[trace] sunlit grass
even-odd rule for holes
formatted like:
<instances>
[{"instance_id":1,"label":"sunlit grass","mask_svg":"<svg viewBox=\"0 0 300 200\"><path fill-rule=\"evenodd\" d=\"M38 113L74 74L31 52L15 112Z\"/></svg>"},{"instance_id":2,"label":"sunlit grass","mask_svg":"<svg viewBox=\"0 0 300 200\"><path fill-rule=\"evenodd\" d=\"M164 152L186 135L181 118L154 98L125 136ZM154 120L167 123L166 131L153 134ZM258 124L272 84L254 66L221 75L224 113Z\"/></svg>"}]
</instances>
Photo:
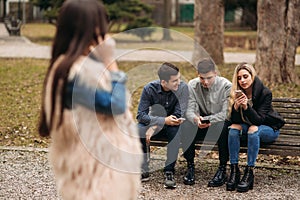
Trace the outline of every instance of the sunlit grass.
<instances>
[{"instance_id":1,"label":"sunlit grass","mask_svg":"<svg viewBox=\"0 0 300 200\"><path fill-rule=\"evenodd\" d=\"M242 37L255 38L257 36L257 32L255 31L225 31L224 34L224 36L229 36Z\"/></svg>"},{"instance_id":2,"label":"sunlit grass","mask_svg":"<svg viewBox=\"0 0 300 200\"><path fill-rule=\"evenodd\" d=\"M116 27L113 27L111 35L114 35L117 41L117 48L126 49L136 49L145 48L145 46L149 48L157 48L175 50L193 50L193 46L192 42L194 37L194 27L190 26L178 27L180 26L170 26L171 34L173 41L161 41L162 37L162 33L160 27L150 38L146 38L146 41L142 41L139 37L129 34L119 33L115 32ZM45 23L30 23L22 26L21 34L26 37L33 42L38 44L45 45L51 45L55 32L56 28L53 24ZM256 31L247 31L225 30L224 35L226 37L233 37L250 38L252 39L256 37ZM224 46L224 52L250 52L254 54L255 50L249 50L241 48L235 47L230 47ZM300 46L297 49L297 54L300 54Z\"/></svg>"},{"instance_id":3,"label":"sunlit grass","mask_svg":"<svg viewBox=\"0 0 300 200\"><path fill-rule=\"evenodd\" d=\"M43 45L51 45L53 39L55 34L56 28L53 24L45 23L29 23L24 25L23 24L21 31L21 35L26 37L31 41L34 43L37 43Z\"/></svg>"},{"instance_id":4,"label":"sunlit grass","mask_svg":"<svg viewBox=\"0 0 300 200\"><path fill-rule=\"evenodd\" d=\"M172 41L162 41L162 32L161 28L157 28L157 29L150 37L146 38L146 41L142 41L139 37L129 34L122 33L118 33L114 31L111 34L115 36L117 41L118 48L123 48L127 49L129 48L133 49L138 48L142 48L146 45L147 46L158 48L176 50L193 50L194 27L188 26L183 27L175 26L170 26ZM51 45L55 32L56 28L53 24L45 23L29 23L22 26L21 34L26 37L33 42L38 44L45 45ZM225 31L224 35L228 37L248 37L252 38L257 36L255 31ZM246 50L239 48L234 48L224 47L225 51L234 52L236 51L241 52L254 52L252 51ZM113 30L115 29L113 26Z\"/></svg>"},{"instance_id":5,"label":"sunlit grass","mask_svg":"<svg viewBox=\"0 0 300 200\"><path fill-rule=\"evenodd\" d=\"M43 80L48 62L47 60L29 59L0 59L0 78L1 76L0 83L0 106L1 110L0 115L0 145L27 146L35 146L46 145L45 141L38 139L36 126L39 114L40 101L41 97L41 89Z\"/></svg>"}]
</instances>

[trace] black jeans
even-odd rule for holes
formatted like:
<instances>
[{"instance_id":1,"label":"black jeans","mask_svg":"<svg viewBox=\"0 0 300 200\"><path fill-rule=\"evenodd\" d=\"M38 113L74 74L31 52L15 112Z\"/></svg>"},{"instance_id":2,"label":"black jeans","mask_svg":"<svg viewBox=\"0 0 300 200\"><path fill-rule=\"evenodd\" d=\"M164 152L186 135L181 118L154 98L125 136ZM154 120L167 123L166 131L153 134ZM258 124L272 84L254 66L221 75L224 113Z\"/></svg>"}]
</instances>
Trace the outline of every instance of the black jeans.
<instances>
[{"instance_id":1,"label":"black jeans","mask_svg":"<svg viewBox=\"0 0 300 200\"><path fill-rule=\"evenodd\" d=\"M223 165L227 163L229 159L228 140L228 127L229 127L231 123L229 121L225 120L225 122L221 122L213 123L212 124L209 128L203 129L198 128L197 126L188 121L187 121L183 124L181 136L182 146L184 152L184 156L187 161L188 162L192 162L194 161L195 153L195 142L198 140L204 140L203 143L216 143L218 144L218 148L220 165ZM205 150L211 150L206 148L209 148L204 146L202 149L205 148Z\"/></svg>"},{"instance_id":2,"label":"black jeans","mask_svg":"<svg viewBox=\"0 0 300 200\"><path fill-rule=\"evenodd\" d=\"M157 133L150 138L167 138L168 142L167 149L167 159L165 163L164 172L168 171L172 171L174 173L175 169L175 165L177 160L178 155L180 146L180 141L179 126L171 126L165 125L162 130ZM146 138L145 136L147 131L149 127L139 123L138 125L140 140L142 144L143 156L142 170L145 171L149 171L149 160L146 158L148 157L147 153L147 149Z\"/></svg>"}]
</instances>

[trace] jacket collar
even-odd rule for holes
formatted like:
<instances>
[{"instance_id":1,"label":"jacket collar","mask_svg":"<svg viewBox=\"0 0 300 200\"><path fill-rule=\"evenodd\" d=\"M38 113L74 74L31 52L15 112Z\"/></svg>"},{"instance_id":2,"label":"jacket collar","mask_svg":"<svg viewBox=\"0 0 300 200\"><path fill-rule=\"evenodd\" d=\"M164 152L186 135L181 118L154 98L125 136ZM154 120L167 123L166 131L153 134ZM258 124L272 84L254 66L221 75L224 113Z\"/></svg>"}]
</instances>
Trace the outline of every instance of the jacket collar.
<instances>
[{"instance_id":1,"label":"jacket collar","mask_svg":"<svg viewBox=\"0 0 300 200\"><path fill-rule=\"evenodd\" d=\"M253 100L257 98L256 97L260 96L261 95L262 95L263 90L264 86L261 80L256 76L253 82L252 87L252 98Z\"/></svg>"}]
</instances>

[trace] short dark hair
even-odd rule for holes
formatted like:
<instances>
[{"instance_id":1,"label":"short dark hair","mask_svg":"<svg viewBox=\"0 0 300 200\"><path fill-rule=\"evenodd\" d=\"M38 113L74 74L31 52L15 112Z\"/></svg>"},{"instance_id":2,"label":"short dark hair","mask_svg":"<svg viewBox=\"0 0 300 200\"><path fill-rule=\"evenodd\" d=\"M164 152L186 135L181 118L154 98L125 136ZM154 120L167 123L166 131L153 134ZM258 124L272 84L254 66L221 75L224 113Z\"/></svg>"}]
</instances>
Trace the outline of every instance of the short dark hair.
<instances>
[{"instance_id":1,"label":"short dark hair","mask_svg":"<svg viewBox=\"0 0 300 200\"><path fill-rule=\"evenodd\" d=\"M204 74L212 71L215 71L215 64L212 59L208 58L205 58L207 59L204 59L200 61L199 62L197 66L198 75L200 73L202 73Z\"/></svg>"},{"instance_id":2,"label":"short dark hair","mask_svg":"<svg viewBox=\"0 0 300 200\"><path fill-rule=\"evenodd\" d=\"M179 69L174 65L170 63L166 62L164 62L159 69L158 72L159 79L162 80L169 81L171 76L176 75L179 73Z\"/></svg>"}]
</instances>

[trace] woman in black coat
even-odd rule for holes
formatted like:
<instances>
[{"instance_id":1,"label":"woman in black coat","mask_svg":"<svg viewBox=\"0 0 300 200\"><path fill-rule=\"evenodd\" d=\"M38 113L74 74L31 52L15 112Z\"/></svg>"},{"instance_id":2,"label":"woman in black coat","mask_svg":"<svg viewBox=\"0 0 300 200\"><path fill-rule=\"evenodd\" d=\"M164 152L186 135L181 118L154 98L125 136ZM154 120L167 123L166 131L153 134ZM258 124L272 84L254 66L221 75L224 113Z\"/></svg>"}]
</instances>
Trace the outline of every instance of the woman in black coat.
<instances>
[{"instance_id":1,"label":"woman in black coat","mask_svg":"<svg viewBox=\"0 0 300 200\"><path fill-rule=\"evenodd\" d=\"M229 110L228 114L232 125L230 126L228 140L230 158L231 168L230 178L228 180L226 189L230 191L237 189L238 192L247 192L248 190L253 188L254 178L253 170L256 161L260 146L260 142L272 142L276 140L279 135L279 130L285 123L283 119L272 107L272 93L261 81L256 75L256 73L252 65L245 63L240 63L235 69L233 76L231 93L229 103ZM240 181L240 172L238 167L240 144L240 137L247 136L247 143L248 147L247 154L247 165L243 177Z\"/></svg>"}]
</instances>

